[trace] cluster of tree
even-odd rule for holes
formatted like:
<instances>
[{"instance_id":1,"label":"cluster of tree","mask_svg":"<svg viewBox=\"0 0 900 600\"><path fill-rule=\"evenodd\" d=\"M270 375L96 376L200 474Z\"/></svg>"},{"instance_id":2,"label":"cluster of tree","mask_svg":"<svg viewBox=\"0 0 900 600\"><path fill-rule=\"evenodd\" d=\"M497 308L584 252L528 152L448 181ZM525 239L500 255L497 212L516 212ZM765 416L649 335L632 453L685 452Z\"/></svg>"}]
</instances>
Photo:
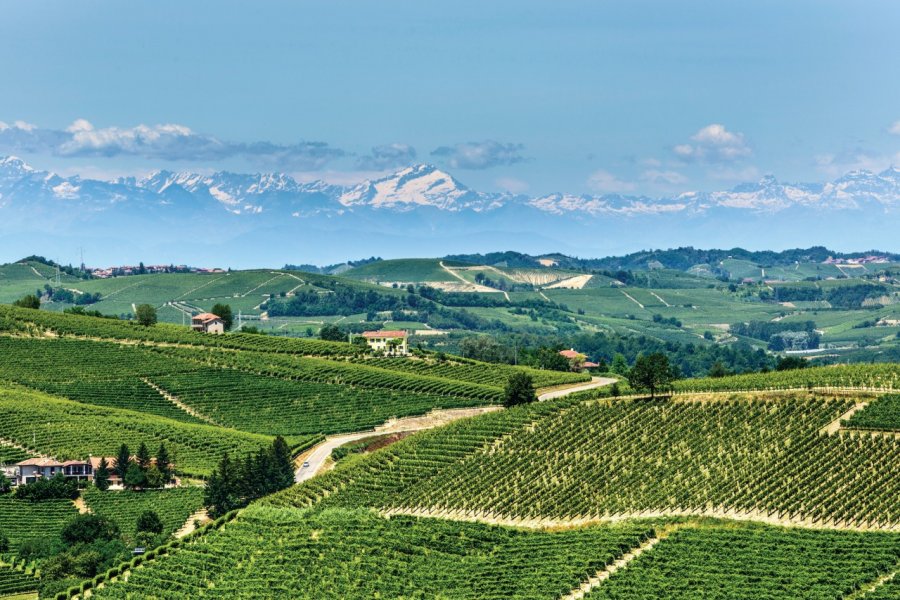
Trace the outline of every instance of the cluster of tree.
<instances>
[{"instance_id":1,"label":"cluster of tree","mask_svg":"<svg viewBox=\"0 0 900 600\"><path fill-rule=\"evenodd\" d=\"M338 263L321 267L316 265L308 264L302 264L298 265L288 264L284 265L284 270L298 271L313 274L332 275L336 275L349 268L354 268L381 261L381 257L374 257L353 261L349 261L345 263Z\"/></svg>"},{"instance_id":2,"label":"cluster of tree","mask_svg":"<svg viewBox=\"0 0 900 600\"><path fill-rule=\"evenodd\" d=\"M744 342L726 345L667 342L641 335L627 336L602 332L588 333L579 331L568 335L553 337L542 335L523 335L517 334L497 337L484 335L468 336L458 342L456 350L462 356L482 361L526 365L538 368L563 371L569 368L569 362L558 354L559 350L574 348L586 355L588 359L601 365L601 371L617 364L627 367L642 353L662 352L666 354L682 375L689 377L706 375L718 361L731 373L746 373L774 369L778 360L763 350L755 348Z\"/></svg>"},{"instance_id":3,"label":"cluster of tree","mask_svg":"<svg viewBox=\"0 0 900 600\"><path fill-rule=\"evenodd\" d=\"M85 293L62 287L55 288L46 283L42 289L37 289L35 295L39 297L45 297L49 301L72 304L82 306L92 304L100 301L103 297L99 292L95 293Z\"/></svg>"},{"instance_id":4,"label":"cluster of tree","mask_svg":"<svg viewBox=\"0 0 900 600\"><path fill-rule=\"evenodd\" d=\"M34 482L18 486L15 490L14 495L15 498L35 502L52 499L74 499L78 497L80 493L79 486L77 480L65 477L62 473L57 473L53 477L47 478L38 478Z\"/></svg>"},{"instance_id":5,"label":"cluster of tree","mask_svg":"<svg viewBox=\"0 0 900 600\"><path fill-rule=\"evenodd\" d=\"M798 302L820 301L825 299L824 293L820 287L816 286L784 286L778 285L771 292L767 289L760 290L759 295L760 299L765 300L773 300L777 302Z\"/></svg>"},{"instance_id":6,"label":"cluster of tree","mask_svg":"<svg viewBox=\"0 0 900 600\"><path fill-rule=\"evenodd\" d=\"M666 318L659 314L654 314L652 318L653 322L664 325L668 325L680 328L682 327L682 322L674 317Z\"/></svg>"},{"instance_id":7,"label":"cluster of tree","mask_svg":"<svg viewBox=\"0 0 900 600\"><path fill-rule=\"evenodd\" d=\"M658 391L670 391L672 383L680 376L677 367L673 366L666 355L661 352L655 352L646 355L642 354L637 357L634 366L627 372L627 378L630 386L634 389L640 391L648 391L653 399Z\"/></svg>"},{"instance_id":8,"label":"cluster of tree","mask_svg":"<svg viewBox=\"0 0 900 600\"><path fill-rule=\"evenodd\" d=\"M53 268L59 268L60 272L70 276L82 279L91 279L92 275L89 271L78 268L71 265L63 265L42 256L32 255L19 260L20 263L37 262Z\"/></svg>"},{"instance_id":9,"label":"cluster of tree","mask_svg":"<svg viewBox=\"0 0 900 600\"><path fill-rule=\"evenodd\" d=\"M502 279L495 280L486 275L482 271L475 274L475 282L480 285L482 285L503 291L531 291L535 288L532 284L526 283L512 282Z\"/></svg>"},{"instance_id":10,"label":"cluster of tree","mask_svg":"<svg viewBox=\"0 0 900 600\"><path fill-rule=\"evenodd\" d=\"M13 302L13 306L22 308L35 309L35 310L40 309L41 303L40 297L38 295L28 294L17 300Z\"/></svg>"},{"instance_id":11,"label":"cluster of tree","mask_svg":"<svg viewBox=\"0 0 900 600\"><path fill-rule=\"evenodd\" d=\"M107 315L102 313L98 310L90 310L86 309L82 306L74 306L72 307L68 307L62 311L66 314L70 314L84 316L89 316L98 318L119 319L119 316L115 315Z\"/></svg>"},{"instance_id":12,"label":"cluster of tree","mask_svg":"<svg viewBox=\"0 0 900 600\"><path fill-rule=\"evenodd\" d=\"M204 496L206 505L211 515L215 517L244 506L256 499L288 487L294 484L294 469L292 455L288 445L283 437L277 436L269 448L265 448L242 459L231 459L229 455L225 454L211 475L207 483Z\"/></svg>"},{"instance_id":13,"label":"cluster of tree","mask_svg":"<svg viewBox=\"0 0 900 600\"><path fill-rule=\"evenodd\" d=\"M767 321L752 321L744 323L737 323L730 326L730 331L735 334L754 338L767 342L770 350L777 351L814 349L819 347L820 335L816 330L816 325L814 321L808 320L803 322Z\"/></svg>"},{"instance_id":14,"label":"cluster of tree","mask_svg":"<svg viewBox=\"0 0 900 600\"><path fill-rule=\"evenodd\" d=\"M108 465L105 458L102 458L94 477L95 486L101 490L106 490L109 486L110 473L116 474L120 479L125 487L132 489L160 488L171 482L174 475L170 458L164 443L161 443L155 457L151 457L146 444L142 442L139 447L137 452L133 458L128 447L124 442L120 447L112 465Z\"/></svg>"},{"instance_id":15,"label":"cluster of tree","mask_svg":"<svg viewBox=\"0 0 900 600\"><path fill-rule=\"evenodd\" d=\"M296 316L349 315L361 313L373 314L383 312L401 314L405 311L416 311L420 320L435 328L501 331L508 331L509 327L498 319L486 319L464 310L449 308L429 299L431 288L422 287L417 290L410 284L405 295L387 294L332 282L325 282L332 288L332 293L320 293L312 291L299 292L289 298L271 298L262 306L272 316Z\"/></svg>"},{"instance_id":16,"label":"cluster of tree","mask_svg":"<svg viewBox=\"0 0 900 600\"><path fill-rule=\"evenodd\" d=\"M216 303L212 308L210 312L221 318L223 322L225 330L228 331L232 329L234 322L234 316L230 305L221 303Z\"/></svg>"},{"instance_id":17,"label":"cluster of tree","mask_svg":"<svg viewBox=\"0 0 900 600\"><path fill-rule=\"evenodd\" d=\"M533 402L537 400L532 377L524 372L519 372L511 375L508 380L504 392L504 406L510 407Z\"/></svg>"},{"instance_id":18,"label":"cluster of tree","mask_svg":"<svg viewBox=\"0 0 900 600\"><path fill-rule=\"evenodd\" d=\"M857 285L836 287L829 290L826 296L826 298L833 308L846 309L856 309L863 308L867 300L878 298L890 294L890 290L886 286L869 284L859 284Z\"/></svg>"}]
</instances>

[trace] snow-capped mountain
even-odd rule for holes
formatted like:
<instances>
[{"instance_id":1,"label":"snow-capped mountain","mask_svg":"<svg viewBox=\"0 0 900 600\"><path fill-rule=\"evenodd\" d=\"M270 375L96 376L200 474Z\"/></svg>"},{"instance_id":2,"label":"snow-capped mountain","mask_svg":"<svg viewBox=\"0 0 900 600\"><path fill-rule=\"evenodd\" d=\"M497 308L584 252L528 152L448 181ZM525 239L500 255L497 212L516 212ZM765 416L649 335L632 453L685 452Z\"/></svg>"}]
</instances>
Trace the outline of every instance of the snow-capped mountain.
<instances>
[{"instance_id":1,"label":"snow-capped mountain","mask_svg":"<svg viewBox=\"0 0 900 600\"><path fill-rule=\"evenodd\" d=\"M691 191L665 198L611 194L600 195L555 193L536 197L473 190L433 165L417 165L357 185L339 186L320 181L300 182L283 173L253 174L156 171L144 177L104 181L37 170L16 157L0 158L0 253L8 249L11 258L38 251L30 244L66 252L85 244L96 244L105 252L114 247L122 260L151 258L166 261L216 262L216 256L238 254L245 266L304 261L336 262L353 255L427 256L511 248L528 252L566 251L575 255L600 255L645 248L696 244L699 238L708 246L791 247L822 244L843 248L879 246L896 251L896 232L900 227L900 168L880 172L854 171L828 183L786 184L770 176L723 191L703 192ZM276 263L268 254L281 251Z\"/></svg>"},{"instance_id":2,"label":"snow-capped mountain","mask_svg":"<svg viewBox=\"0 0 900 600\"><path fill-rule=\"evenodd\" d=\"M418 206L430 206L443 210L456 211L468 209L478 212L502 206L511 196L504 194L492 194L476 192L466 187L448 173L442 171L431 165L415 165L383 178L372 181L366 181L344 191L337 200L346 207L369 206L375 208L390 208L404 211L413 209Z\"/></svg>"}]
</instances>

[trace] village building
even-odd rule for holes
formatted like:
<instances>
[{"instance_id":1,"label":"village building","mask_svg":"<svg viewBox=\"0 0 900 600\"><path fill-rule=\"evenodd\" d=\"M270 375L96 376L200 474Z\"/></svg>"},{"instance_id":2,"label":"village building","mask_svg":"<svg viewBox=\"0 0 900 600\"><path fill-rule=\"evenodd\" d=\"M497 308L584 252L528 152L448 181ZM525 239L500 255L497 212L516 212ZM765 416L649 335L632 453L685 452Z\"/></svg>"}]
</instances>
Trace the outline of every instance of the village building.
<instances>
[{"instance_id":1,"label":"village building","mask_svg":"<svg viewBox=\"0 0 900 600\"><path fill-rule=\"evenodd\" d=\"M87 460L78 460L60 461L50 458L31 458L15 464L15 475L14 480L17 485L23 485L32 483L41 478L51 478L61 473L65 478L87 481L93 479L100 462L101 457L92 457ZM113 483L113 479L118 480L116 475L111 471L114 458L107 457L107 461L110 471L110 482Z\"/></svg>"},{"instance_id":2,"label":"village building","mask_svg":"<svg viewBox=\"0 0 900 600\"><path fill-rule=\"evenodd\" d=\"M561 352L558 353L569 361L571 370L576 371L580 371L584 369L590 369L599 367L598 363L591 362L586 360L586 355L576 351L573 349L559 351Z\"/></svg>"},{"instance_id":3,"label":"village building","mask_svg":"<svg viewBox=\"0 0 900 600\"><path fill-rule=\"evenodd\" d=\"M407 355L409 351L408 340L408 335L406 331L396 331L384 330L382 331L371 331L363 332L362 336L366 341L368 347L374 352L381 352L391 355Z\"/></svg>"},{"instance_id":4,"label":"village building","mask_svg":"<svg viewBox=\"0 0 900 600\"><path fill-rule=\"evenodd\" d=\"M202 313L192 317L192 329L199 332L215 334L224 334L225 330L224 322L221 317L211 313Z\"/></svg>"}]
</instances>

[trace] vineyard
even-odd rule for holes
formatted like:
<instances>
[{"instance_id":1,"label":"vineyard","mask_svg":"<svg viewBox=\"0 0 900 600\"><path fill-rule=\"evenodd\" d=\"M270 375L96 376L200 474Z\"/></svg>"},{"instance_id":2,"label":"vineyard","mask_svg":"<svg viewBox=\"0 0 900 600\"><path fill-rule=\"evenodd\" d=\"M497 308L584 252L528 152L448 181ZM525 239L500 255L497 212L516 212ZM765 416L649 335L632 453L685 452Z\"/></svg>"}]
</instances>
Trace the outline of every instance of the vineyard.
<instances>
[{"instance_id":1,"label":"vineyard","mask_svg":"<svg viewBox=\"0 0 900 600\"><path fill-rule=\"evenodd\" d=\"M83 495L86 506L95 514L104 516L115 522L124 536L133 541L136 531L136 521L143 512L154 511L160 518L164 525L162 536L168 537L184 525L189 516L203 506L203 487L181 487L164 490L128 491L110 491L102 492L94 488L87 489Z\"/></svg>"},{"instance_id":2,"label":"vineyard","mask_svg":"<svg viewBox=\"0 0 900 600\"><path fill-rule=\"evenodd\" d=\"M303 506L323 498L326 505L392 507L508 518L586 519L639 514L739 514L791 522L859 527L896 527L900 521L900 483L895 476L900 457L900 440L890 437L823 435L819 431L854 405L854 399L796 393L763 393L710 401L631 400L551 403L484 416L401 441L359 462L271 498L269 502Z\"/></svg>"},{"instance_id":3,"label":"vineyard","mask_svg":"<svg viewBox=\"0 0 900 600\"><path fill-rule=\"evenodd\" d=\"M149 565L131 572L126 584L114 583L97 590L96 598L270 598L274 597L333 598L458 598L462 599L551 598L564 594L654 533L650 526L638 523L554 532L528 531L479 524L404 517L386 519L368 511L324 510L315 512L252 506L224 528L154 560Z\"/></svg>"},{"instance_id":4,"label":"vineyard","mask_svg":"<svg viewBox=\"0 0 900 600\"><path fill-rule=\"evenodd\" d=\"M889 431L900 431L900 395L894 394L879 397L871 403L863 410L854 414L849 420L845 422L845 426L856 429L865 429Z\"/></svg>"},{"instance_id":5,"label":"vineyard","mask_svg":"<svg viewBox=\"0 0 900 600\"><path fill-rule=\"evenodd\" d=\"M14 499L9 495L0 494L0 531L9 538L11 550L16 551L26 540L57 538L60 532L68 521L78 514L71 501L65 500L50 500L35 502Z\"/></svg>"},{"instance_id":6,"label":"vineyard","mask_svg":"<svg viewBox=\"0 0 900 600\"><path fill-rule=\"evenodd\" d=\"M164 441L178 470L182 474L207 475L224 452L241 455L258 450L272 442L270 437L205 425L194 425L132 411L88 405L52 397L36 392L21 389L0 387L0 437L61 460L86 458L90 454L113 456L122 442L135 449L143 442L150 448L156 448ZM315 444L317 436L288 440L292 446Z\"/></svg>"},{"instance_id":7,"label":"vineyard","mask_svg":"<svg viewBox=\"0 0 900 600\"><path fill-rule=\"evenodd\" d=\"M221 425L258 433L291 435L315 433L332 433L370 429L392 418L422 414L434 409L467 407L484 403L469 398L446 395L442 396L385 389L284 380L231 370L224 370L212 376L210 371L154 378L153 382L195 410Z\"/></svg>"},{"instance_id":8,"label":"vineyard","mask_svg":"<svg viewBox=\"0 0 900 600\"><path fill-rule=\"evenodd\" d=\"M624 570L617 573L586 597L590 600L633 598L719 598L726 599L763 598L776 600L845 598L897 569L900 562L900 536L886 534L774 528L756 525L717 524L682 528L673 533L650 552L643 554ZM896 598L895 594L880 597ZM866 595L866 599L879 597Z\"/></svg>"},{"instance_id":9,"label":"vineyard","mask_svg":"<svg viewBox=\"0 0 900 600\"><path fill-rule=\"evenodd\" d=\"M536 388L548 387L564 384L590 381L590 376L586 374L534 369L497 364L487 365L473 361L464 361L457 359L440 361L433 359L371 358L360 360L361 364L370 365L390 370L413 373L476 383L501 388L513 373L523 371L531 375Z\"/></svg>"},{"instance_id":10,"label":"vineyard","mask_svg":"<svg viewBox=\"0 0 900 600\"><path fill-rule=\"evenodd\" d=\"M11 595L34 590L37 588L38 582L34 576L28 575L23 572L4 566L0 566L0 598Z\"/></svg>"},{"instance_id":11,"label":"vineyard","mask_svg":"<svg viewBox=\"0 0 900 600\"><path fill-rule=\"evenodd\" d=\"M757 373L717 378L684 379L676 381L674 388L677 393L688 393L708 391L740 391L832 387L839 388L843 387L885 389L900 389L900 365L891 363L876 363L832 366L762 373Z\"/></svg>"}]
</instances>

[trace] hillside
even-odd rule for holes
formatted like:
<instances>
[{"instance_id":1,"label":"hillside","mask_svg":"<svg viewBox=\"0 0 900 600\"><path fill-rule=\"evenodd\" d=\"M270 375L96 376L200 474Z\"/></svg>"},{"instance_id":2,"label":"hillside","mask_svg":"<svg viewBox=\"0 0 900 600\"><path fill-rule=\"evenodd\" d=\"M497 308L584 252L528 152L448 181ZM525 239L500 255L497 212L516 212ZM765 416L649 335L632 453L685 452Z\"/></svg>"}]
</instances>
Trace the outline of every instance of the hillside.
<instances>
[{"instance_id":1,"label":"hillside","mask_svg":"<svg viewBox=\"0 0 900 600\"><path fill-rule=\"evenodd\" d=\"M863 434L844 418L852 407L877 407L884 389L900 386L900 371L895 364L803 370L790 375L813 386L842 386L841 392L820 387L799 391L707 394L685 391L671 398L611 397L604 391L487 414L416 435L354 460L340 461L334 470L270 497L151 557L127 577L105 582L97 594L100 598L206 596L210 592L265 598L253 582L264 580L279 590L362 598L423 593L456 598L497 597L498 590L524 598L588 597L597 598L691 597L701 593L716 597L843 597L875 588L874 597L895 597L894 577L900 564L900 520L895 473L900 453L896 435ZM716 379L719 389L792 386L796 383L771 373L754 382L739 378ZM286 577L280 567L285 561L305 564L304 570ZM331 565L355 555L338 575ZM882 421L884 427L900 432L900 421Z\"/></svg>"}]
</instances>

